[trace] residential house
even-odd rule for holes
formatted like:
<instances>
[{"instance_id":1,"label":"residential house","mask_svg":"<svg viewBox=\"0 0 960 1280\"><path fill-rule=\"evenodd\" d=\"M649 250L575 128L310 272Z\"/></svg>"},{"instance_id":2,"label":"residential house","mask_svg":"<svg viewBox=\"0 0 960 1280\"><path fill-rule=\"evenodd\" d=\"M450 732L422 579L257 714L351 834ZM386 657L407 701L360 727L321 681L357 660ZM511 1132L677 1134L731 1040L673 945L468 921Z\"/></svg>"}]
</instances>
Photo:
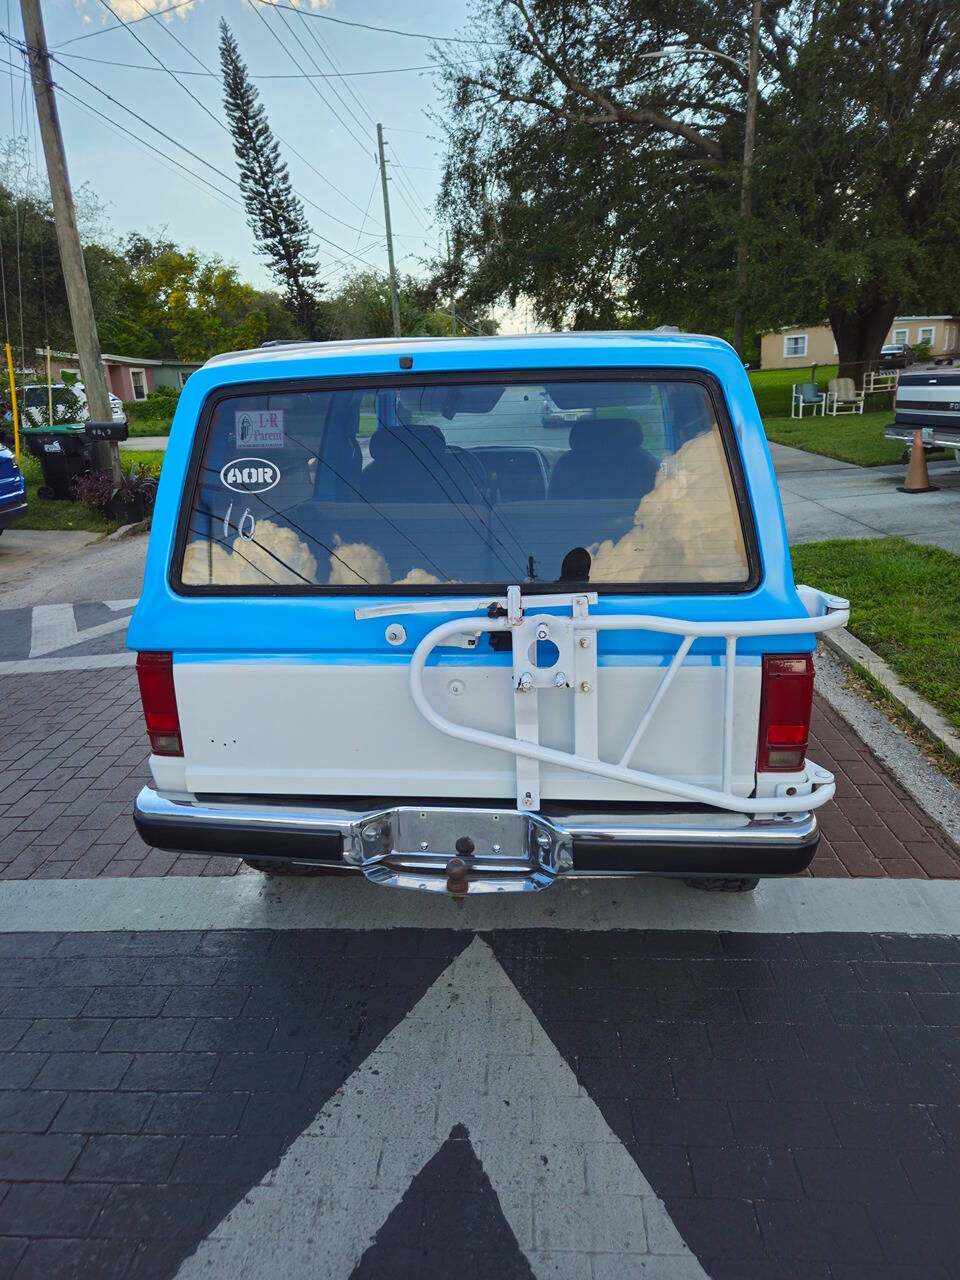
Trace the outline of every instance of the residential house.
<instances>
[{"instance_id":1,"label":"residential house","mask_svg":"<svg viewBox=\"0 0 960 1280\"><path fill-rule=\"evenodd\" d=\"M190 373L201 367L201 362L188 362L175 360L125 356L103 353L102 357L108 388L124 402L143 400L159 386L182 387ZM51 373L53 381L60 382L65 371L79 375L79 360L75 353L51 352ZM37 349L38 364L39 380L45 380L45 350Z\"/></svg>"},{"instance_id":2,"label":"residential house","mask_svg":"<svg viewBox=\"0 0 960 1280\"><path fill-rule=\"evenodd\" d=\"M837 348L830 326L825 324L786 327L762 335L760 367L766 369L806 368L813 364L829 365L837 362ZM906 343L912 346L929 342L932 356L960 354L960 317L945 315L899 316L895 318L885 339L884 343Z\"/></svg>"}]
</instances>

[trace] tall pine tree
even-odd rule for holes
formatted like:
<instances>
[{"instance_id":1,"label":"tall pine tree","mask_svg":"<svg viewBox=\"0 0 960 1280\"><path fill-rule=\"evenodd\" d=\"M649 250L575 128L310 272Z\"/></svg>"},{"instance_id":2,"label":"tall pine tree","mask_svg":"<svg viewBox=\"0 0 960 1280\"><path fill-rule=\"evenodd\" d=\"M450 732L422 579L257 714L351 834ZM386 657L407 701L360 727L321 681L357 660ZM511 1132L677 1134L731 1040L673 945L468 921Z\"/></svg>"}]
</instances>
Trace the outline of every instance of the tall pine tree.
<instances>
[{"instance_id":1,"label":"tall pine tree","mask_svg":"<svg viewBox=\"0 0 960 1280\"><path fill-rule=\"evenodd\" d=\"M289 174L256 89L251 84L236 41L226 21L220 20L220 56L224 85L224 101L240 173L240 185L248 218L259 251L267 258L275 278L283 288L286 304L307 338L325 338L319 300L323 287L315 280L318 268L310 243L311 234L301 202L293 192Z\"/></svg>"}]
</instances>

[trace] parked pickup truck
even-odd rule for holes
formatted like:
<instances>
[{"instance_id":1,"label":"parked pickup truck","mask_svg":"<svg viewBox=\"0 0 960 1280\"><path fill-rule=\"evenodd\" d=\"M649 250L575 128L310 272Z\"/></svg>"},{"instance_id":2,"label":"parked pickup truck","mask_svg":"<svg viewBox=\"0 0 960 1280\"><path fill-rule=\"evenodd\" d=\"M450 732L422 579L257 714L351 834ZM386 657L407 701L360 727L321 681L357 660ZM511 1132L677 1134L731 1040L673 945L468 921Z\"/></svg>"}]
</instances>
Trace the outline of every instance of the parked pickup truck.
<instances>
[{"instance_id":1,"label":"parked pickup truck","mask_svg":"<svg viewBox=\"0 0 960 1280\"><path fill-rule=\"evenodd\" d=\"M943 366L911 371L900 376L896 390L894 405L894 422L884 430L886 438L910 443L919 429L924 446L952 449L960 463L960 366Z\"/></svg>"},{"instance_id":2,"label":"parked pickup truck","mask_svg":"<svg viewBox=\"0 0 960 1280\"><path fill-rule=\"evenodd\" d=\"M305 344L217 356L191 377L177 407L157 497L142 595L130 627L150 743L152 783L136 799L135 822L147 843L170 850L237 855L261 871L362 872L372 883L454 893L542 889L562 876L639 874L678 876L700 887L740 890L808 866L818 843L816 809L835 794L834 776L807 758L816 633L845 623L848 602L794 583L776 481L749 379L731 346L718 339L671 334L614 333ZM573 420L546 436L531 410L545 395Z\"/></svg>"}]
</instances>

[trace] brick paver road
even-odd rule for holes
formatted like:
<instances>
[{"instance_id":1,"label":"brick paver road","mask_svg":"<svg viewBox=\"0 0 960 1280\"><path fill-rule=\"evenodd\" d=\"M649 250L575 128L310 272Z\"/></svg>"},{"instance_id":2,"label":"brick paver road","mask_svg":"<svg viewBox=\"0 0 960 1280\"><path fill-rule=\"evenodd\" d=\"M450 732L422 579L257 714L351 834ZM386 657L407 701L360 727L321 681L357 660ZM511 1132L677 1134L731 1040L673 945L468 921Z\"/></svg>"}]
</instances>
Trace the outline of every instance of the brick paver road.
<instances>
[{"instance_id":1,"label":"brick paver road","mask_svg":"<svg viewBox=\"0 0 960 1280\"><path fill-rule=\"evenodd\" d=\"M134 797L147 778L147 751L134 672L124 669L0 677L0 879L186 874L231 875L243 868L237 859L178 856L146 847L135 832L131 816ZM818 698L812 728L811 756L838 775L838 800L819 810L824 837L812 868L812 875L960 878L960 854L938 825L924 813L839 715Z\"/></svg>"}]
</instances>

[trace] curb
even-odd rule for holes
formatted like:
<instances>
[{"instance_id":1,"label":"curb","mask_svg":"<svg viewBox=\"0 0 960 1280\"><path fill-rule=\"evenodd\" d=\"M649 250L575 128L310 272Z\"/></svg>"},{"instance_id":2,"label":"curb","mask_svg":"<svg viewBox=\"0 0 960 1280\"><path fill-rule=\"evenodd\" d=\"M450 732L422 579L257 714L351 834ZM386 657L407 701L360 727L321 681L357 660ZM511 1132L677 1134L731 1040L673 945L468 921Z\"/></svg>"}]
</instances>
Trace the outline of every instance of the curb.
<instances>
[{"instance_id":1,"label":"curb","mask_svg":"<svg viewBox=\"0 0 960 1280\"><path fill-rule=\"evenodd\" d=\"M822 633L821 639L826 646L846 663L874 680L906 714L941 745L948 752L960 760L960 738L939 712L926 700L905 686L882 658L843 627L835 631Z\"/></svg>"},{"instance_id":2,"label":"curb","mask_svg":"<svg viewBox=\"0 0 960 1280\"><path fill-rule=\"evenodd\" d=\"M104 541L116 541L145 532L149 532L151 525L151 518L147 516L144 520L121 526L111 533L106 535Z\"/></svg>"}]
</instances>

